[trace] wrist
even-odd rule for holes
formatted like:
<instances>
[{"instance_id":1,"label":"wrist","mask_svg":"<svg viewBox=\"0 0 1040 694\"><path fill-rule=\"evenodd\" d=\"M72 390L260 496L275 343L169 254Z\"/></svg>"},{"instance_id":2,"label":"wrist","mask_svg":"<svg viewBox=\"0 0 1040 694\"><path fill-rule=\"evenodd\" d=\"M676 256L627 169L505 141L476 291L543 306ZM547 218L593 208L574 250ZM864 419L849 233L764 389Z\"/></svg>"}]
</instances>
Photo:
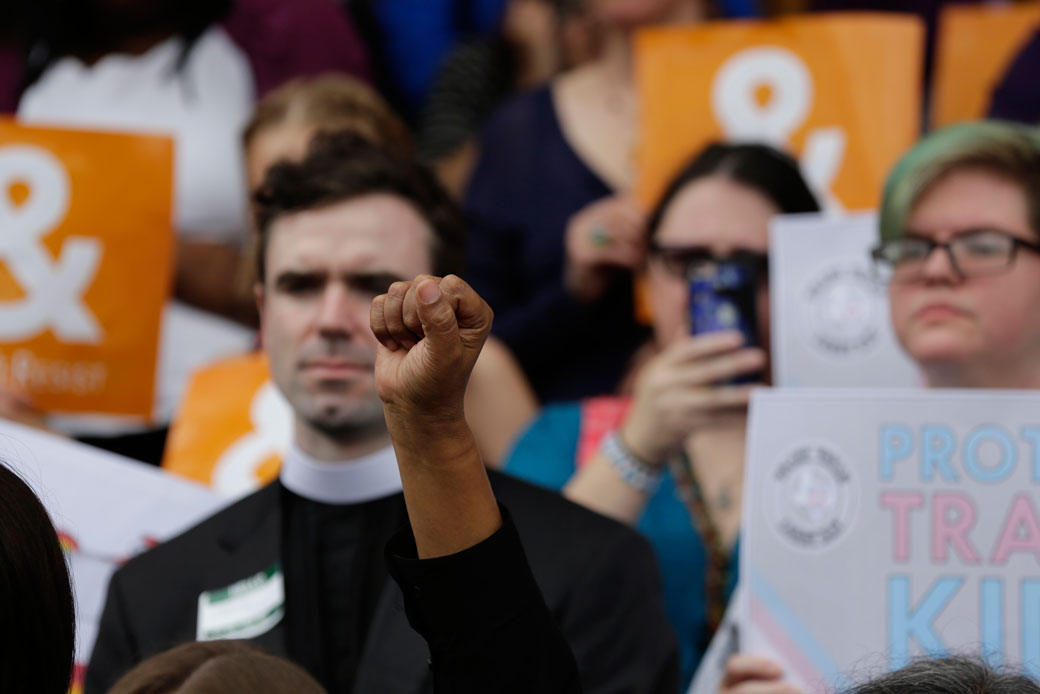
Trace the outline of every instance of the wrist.
<instances>
[{"instance_id":1,"label":"wrist","mask_svg":"<svg viewBox=\"0 0 1040 694\"><path fill-rule=\"evenodd\" d=\"M386 421L399 461L418 466L436 468L441 470L458 465L467 466L474 457L479 460L475 439L463 415L447 414L432 415L428 412L416 413L399 410L392 414L386 405Z\"/></svg>"},{"instance_id":2,"label":"wrist","mask_svg":"<svg viewBox=\"0 0 1040 694\"><path fill-rule=\"evenodd\" d=\"M668 454L655 445L654 437L641 435L627 420L618 430L620 442L631 455L643 464L653 467L658 467L662 466Z\"/></svg>"},{"instance_id":3,"label":"wrist","mask_svg":"<svg viewBox=\"0 0 1040 694\"><path fill-rule=\"evenodd\" d=\"M651 465L635 457L623 442L619 432L615 431L607 435L604 439L601 446L601 452L624 482L629 486L651 497L659 486L663 473L662 467L655 465Z\"/></svg>"}]
</instances>

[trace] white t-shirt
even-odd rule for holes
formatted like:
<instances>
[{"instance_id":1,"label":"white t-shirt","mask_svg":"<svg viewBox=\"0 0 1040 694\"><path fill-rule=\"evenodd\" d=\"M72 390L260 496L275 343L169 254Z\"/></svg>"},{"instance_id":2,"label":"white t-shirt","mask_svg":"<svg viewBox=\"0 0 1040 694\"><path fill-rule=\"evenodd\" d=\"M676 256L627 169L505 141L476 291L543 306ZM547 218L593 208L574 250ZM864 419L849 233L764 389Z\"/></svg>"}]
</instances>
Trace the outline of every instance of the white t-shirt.
<instances>
[{"instance_id":1,"label":"white t-shirt","mask_svg":"<svg viewBox=\"0 0 1040 694\"><path fill-rule=\"evenodd\" d=\"M179 72L176 67L184 42L179 38L168 39L141 55L109 54L90 66L71 56L55 62L21 98L17 116L22 123L171 135L175 141L174 226L181 237L238 243L248 234L246 187L240 135L254 108L255 93L252 73L247 58L220 27L212 27L199 38ZM164 310L154 416L159 423L170 422L192 371L205 364L250 348L251 332L233 323L173 302ZM63 418L54 422L58 429L75 434L117 434L142 427L112 418Z\"/></svg>"},{"instance_id":2,"label":"white t-shirt","mask_svg":"<svg viewBox=\"0 0 1040 694\"><path fill-rule=\"evenodd\" d=\"M181 235L217 240L240 241L247 232L247 206L241 135L254 107L255 95L252 73L246 57L221 28L214 27L204 33L193 47L181 71L175 70L184 42L179 38L168 39L142 55L108 54L90 67L70 56L55 62L23 96L18 107L18 118L21 122L171 135L175 140L175 183L174 224Z\"/></svg>"}]
</instances>

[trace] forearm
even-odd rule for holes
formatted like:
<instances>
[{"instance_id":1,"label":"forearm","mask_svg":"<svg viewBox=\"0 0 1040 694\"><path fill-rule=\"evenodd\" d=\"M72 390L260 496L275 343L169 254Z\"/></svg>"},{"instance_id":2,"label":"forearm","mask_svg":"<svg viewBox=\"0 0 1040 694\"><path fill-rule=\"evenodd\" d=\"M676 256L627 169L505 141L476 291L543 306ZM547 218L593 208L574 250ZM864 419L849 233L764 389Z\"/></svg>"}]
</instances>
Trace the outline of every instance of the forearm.
<instances>
[{"instance_id":1,"label":"forearm","mask_svg":"<svg viewBox=\"0 0 1040 694\"><path fill-rule=\"evenodd\" d=\"M461 416L444 422L394 413L387 407L386 417L400 469L405 500L419 558L425 559L453 554L478 544L489 537L502 526L502 518L472 433Z\"/></svg>"},{"instance_id":2,"label":"forearm","mask_svg":"<svg viewBox=\"0 0 1040 694\"><path fill-rule=\"evenodd\" d=\"M181 239L178 243L178 254L175 293L178 298L186 303L249 325L256 324L257 318L251 283L243 280L245 256L242 250L232 244Z\"/></svg>"},{"instance_id":3,"label":"forearm","mask_svg":"<svg viewBox=\"0 0 1040 694\"><path fill-rule=\"evenodd\" d=\"M649 494L627 483L616 469L602 452L597 452L591 461L574 474L563 490L565 497L587 508L633 526L641 515L649 499Z\"/></svg>"}]
</instances>

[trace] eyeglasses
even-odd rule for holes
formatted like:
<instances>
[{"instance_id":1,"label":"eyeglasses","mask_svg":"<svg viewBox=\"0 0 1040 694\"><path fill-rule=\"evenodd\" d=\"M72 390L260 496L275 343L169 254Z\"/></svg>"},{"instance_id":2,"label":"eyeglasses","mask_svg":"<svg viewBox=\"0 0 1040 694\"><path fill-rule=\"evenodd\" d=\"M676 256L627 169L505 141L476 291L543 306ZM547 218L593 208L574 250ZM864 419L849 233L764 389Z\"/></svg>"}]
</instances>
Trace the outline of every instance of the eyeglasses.
<instances>
[{"instance_id":1,"label":"eyeglasses","mask_svg":"<svg viewBox=\"0 0 1040 694\"><path fill-rule=\"evenodd\" d=\"M765 276L768 272L768 257L764 254L748 251L737 251L724 258L714 255L708 248L696 246L692 247L675 247L663 246L651 240L649 247L649 258L656 262L671 276L687 280L705 272L710 272L714 266L721 262L742 264L748 267L755 276Z\"/></svg>"},{"instance_id":2,"label":"eyeglasses","mask_svg":"<svg viewBox=\"0 0 1040 694\"><path fill-rule=\"evenodd\" d=\"M925 265L935 249L939 248L945 251L954 272L961 278L979 277L1000 274L1012 266L1018 249L1022 248L1040 254L1040 244L1028 242L1002 231L991 229L977 229L962 233L944 244L919 236L908 236L883 242L871 251L877 276L882 282L910 283L922 280Z\"/></svg>"}]
</instances>

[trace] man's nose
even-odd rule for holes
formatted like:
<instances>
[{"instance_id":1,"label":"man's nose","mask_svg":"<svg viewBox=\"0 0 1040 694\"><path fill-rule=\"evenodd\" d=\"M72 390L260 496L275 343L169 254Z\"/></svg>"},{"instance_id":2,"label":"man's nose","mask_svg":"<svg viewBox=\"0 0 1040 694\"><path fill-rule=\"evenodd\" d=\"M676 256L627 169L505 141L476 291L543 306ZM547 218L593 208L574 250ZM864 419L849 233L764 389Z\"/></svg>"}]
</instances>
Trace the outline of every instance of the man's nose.
<instances>
[{"instance_id":1,"label":"man's nose","mask_svg":"<svg viewBox=\"0 0 1040 694\"><path fill-rule=\"evenodd\" d=\"M338 283L328 283L322 295L318 313L318 329L323 335L344 336L357 334L362 325L367 325L363 319L368 317L368 308L360 298L356 296L346 287Z\"/></svg>"}]
</instances>

